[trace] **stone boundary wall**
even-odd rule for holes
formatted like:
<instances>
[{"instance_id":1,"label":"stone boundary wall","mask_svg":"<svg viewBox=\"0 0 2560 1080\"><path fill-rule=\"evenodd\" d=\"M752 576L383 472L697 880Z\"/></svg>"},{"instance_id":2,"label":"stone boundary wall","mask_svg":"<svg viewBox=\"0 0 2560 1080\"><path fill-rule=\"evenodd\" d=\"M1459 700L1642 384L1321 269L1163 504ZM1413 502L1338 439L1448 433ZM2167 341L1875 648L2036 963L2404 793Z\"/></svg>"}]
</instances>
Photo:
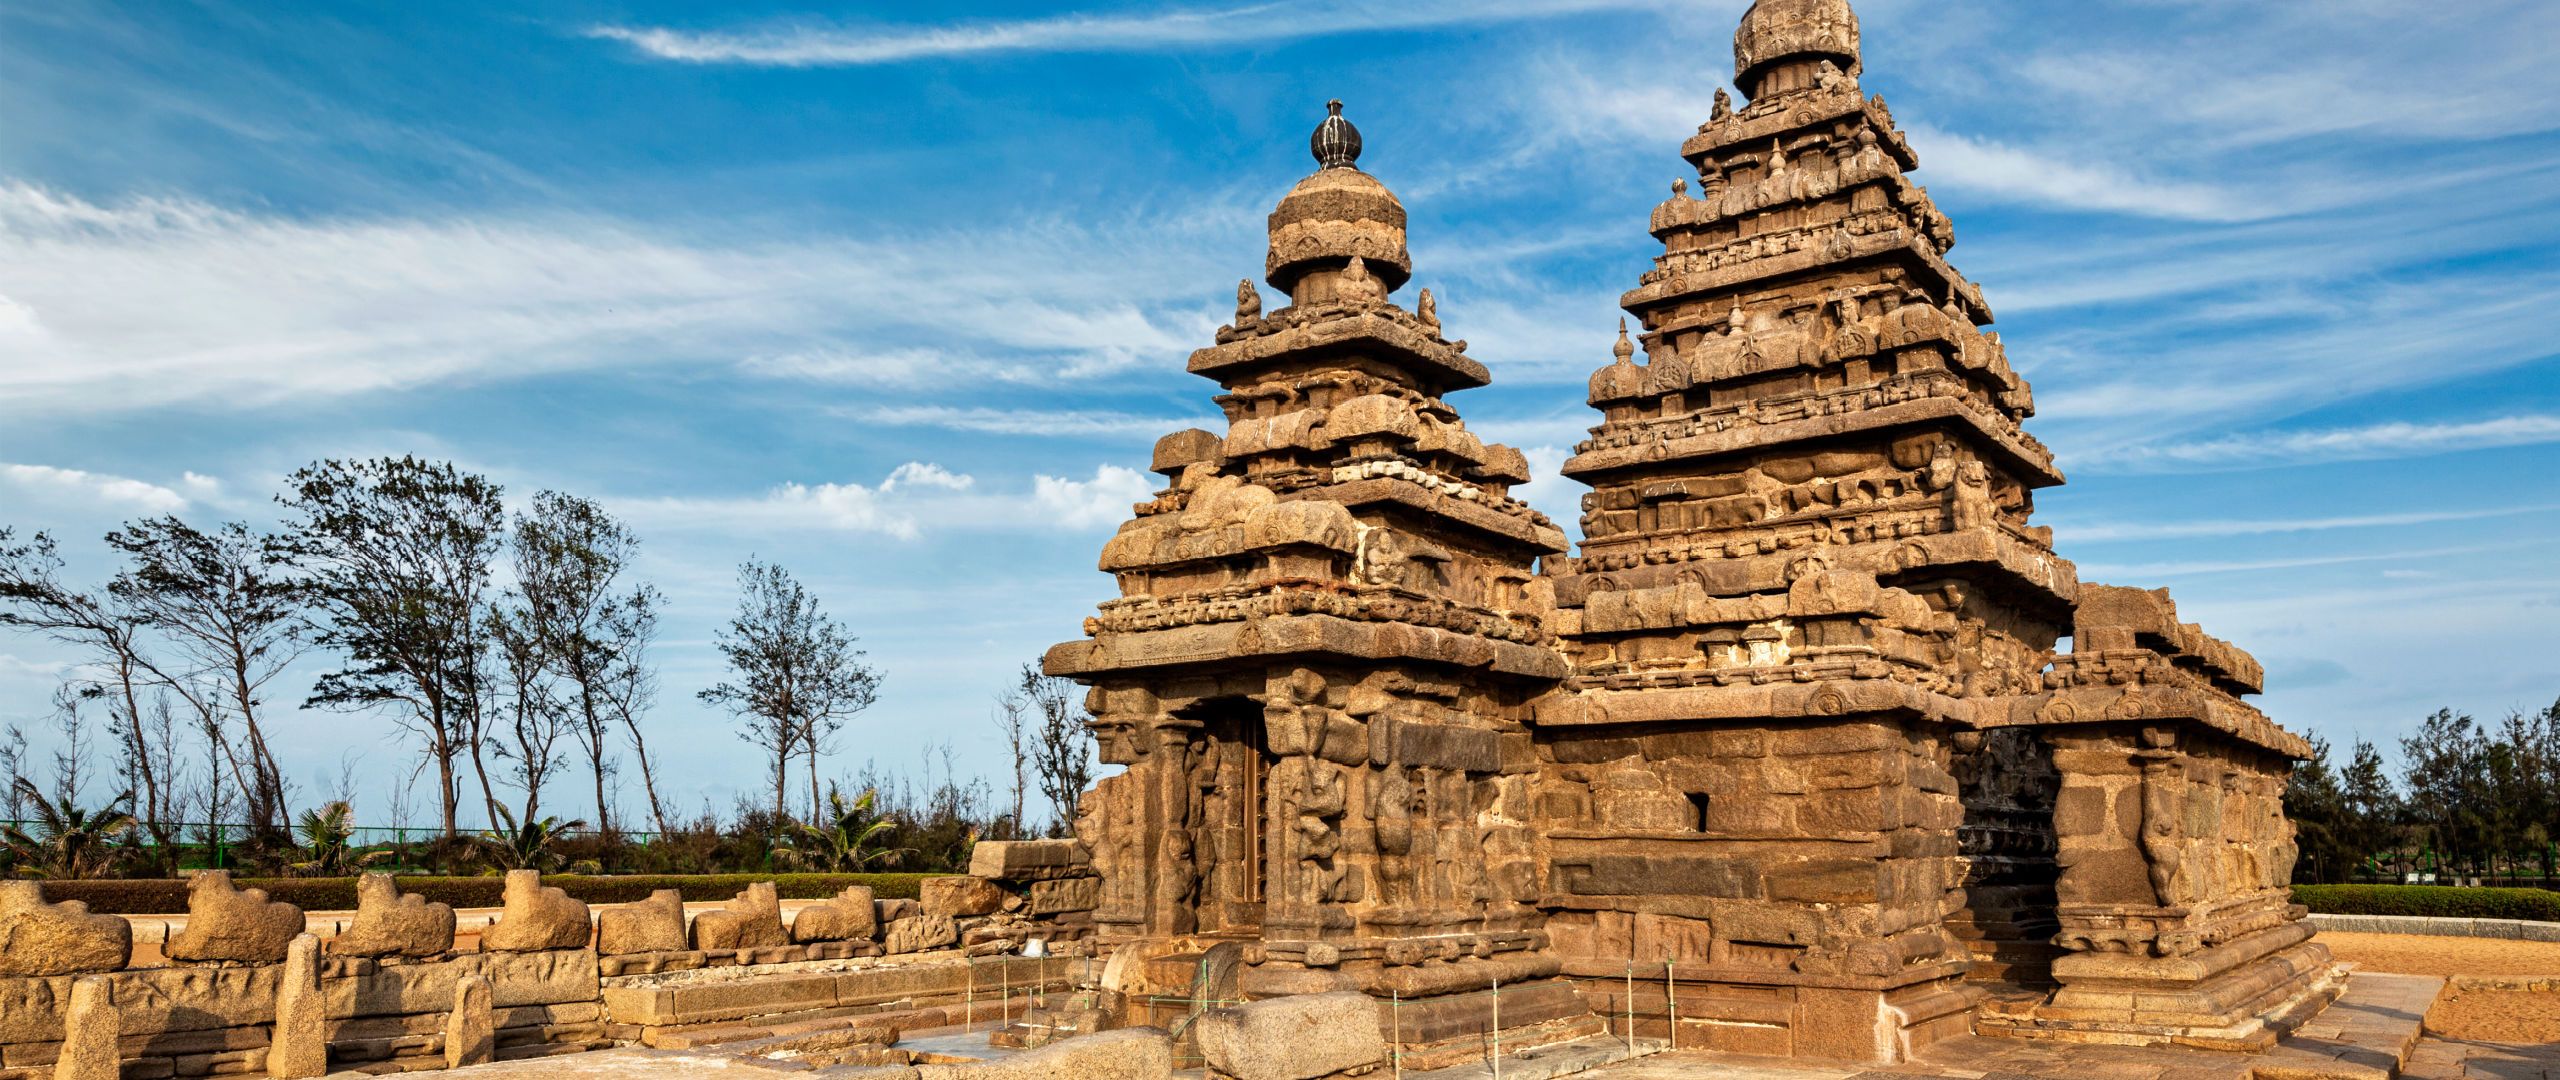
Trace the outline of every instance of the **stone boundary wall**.
<instances>
[{"instance_id":1,"label":"stone boundary wall","mask_svg":"<svg viewBox=\"0 0 2560 1080\"><path fill-rule=\"evenodd\" d=\"M366 875L355 912L312 915L212 871L194 877L186 917L94 915L80 901L49 902L39 881L0 882L0 1038L0 1080L138 1080L265 1072L281 1077L315 1077L332 1068L395 1071L599 1049L643 1035L651 1020L685 1020L888 1004L871 998L976 997L973 971L965 962L954 972L791 979L782 965L912 953L967 957L1016 953L1032 943L1082 952L1099 890L1085 850L1073 841L981 842L968 873L924 878L919 899L877 900L867 886L851 886L829 900L784 905L771 882L755 883L719 905L687 904L671 889L643 901L591 908L524 869L508 874L505 905L493 918L402 894L389 875ZM700 987L617 993L628 977L708 978ZM642 1007L639 1021L608 1015L608 995ZM1033 964L1046 987L1064 960Z\"/></svg>"},{"instance_id":2,"label":"stone boundary wall","mask_svg":"<svg viewBox=\"0 0 2560 1080\"><path fill-rule=\"evenodd\" d=\"M2320 931L2487 938L2543 942L2560 942L2560 923L2505 919L2311 913L2306 920Z\"/></svg>"}]
</instances>

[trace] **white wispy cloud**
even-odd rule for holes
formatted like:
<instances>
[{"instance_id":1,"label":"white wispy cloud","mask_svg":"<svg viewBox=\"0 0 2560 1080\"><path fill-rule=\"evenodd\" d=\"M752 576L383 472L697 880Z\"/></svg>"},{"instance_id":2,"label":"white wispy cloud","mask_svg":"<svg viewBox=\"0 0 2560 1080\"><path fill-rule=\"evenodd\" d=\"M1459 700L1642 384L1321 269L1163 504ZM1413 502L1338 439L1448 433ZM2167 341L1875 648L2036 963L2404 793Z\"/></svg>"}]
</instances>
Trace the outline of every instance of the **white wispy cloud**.
<instances>
[{"instance_id":1,"label":"white wispy cloud","mask_svg":"<svg viewBox=\"0 0 2560 1080\"><path fill-rule=\"evenodd\" d=\"M2480 509L2273 519L2176 520L2129 522L2073 522L2066 519L2043 519L2041 523L2054 527L2058 540L2064 543L2161 540L2271 535L2351 529L2386 528L2489 519L2560 511L2560 504Z\"/></svg>"},{"instance_id":2,"label":"white wispy cloud","mask_svg":"<svg viewBox=\"0 0 2560 1080\"><path fill-rule=\"evenodd\" d=\"M982 406L896 405L842 409L837 413L853 420L899 427L920 427L980 433L1042 437L1108 437L1155 438L1189 427L1218 428L1222 422L1208 416L1164 417L1109 410L1000 409Z\"/></svg>"},{"instance_id":3,"label":"white wispy cloud","mask_svg":"<svg viewBox=\"0 0 2560 1080\"><path fill-rule=\"evenodd\" d=\"M1169 8L1133 14L1072 13L1026 20L984 20L958 23L847 25L804 22L735 30L684 30L656 26L596 25L585 32L591 37L625 43L644 56L672 62L786 67L857 66L992 53L1121 52L1270 42L1362 32L1414 30L1541 18L1615 9L1649 9L1669 6L1665 0L1486 0L1473 3L1428 0L1407 4L1266 3L1214 8Z\"/></svg>"},{"instance_id":4,"label":"white wispy cloud","mask_svg":"<svg viewBox=\"0 0 2560 1080\"><path fill-rule=\"evenodd\" d=\"M735 363L762 374L924 387L952 377L955 367L930 363L931 352L1002 358L959 365L960 374L1049 383L1176 361L1193 346L1217 292L1198 283L1220 277L1203 240L1243 231L1220 215L1177 215L1096 225L1014 220L965 234L702 241L613 219L563 214L315 219L244 212L189 199L143 198L104 203L0 178L0 342L12 355L0 369L0 410L117 411L172 405L216 409L615 365ZM849 361L853 341L876 342L885 361Z\"/></svg>"},{"instance_id":5,"label":"white wispy cloud","mask_svg":"<svg viewBox=\"0 0 2560 1080\"><path fill-rule=\"evenodd\" d=\"M188 508L191 498L166 486L125 477L43 465L0 463L0 485L17 489L24 495L88 503L118 512L173 513ZM191 490L208 493L209 479L188 472L185 480Z\"/></svg>"},{"instance_id":6,"label":"white wispy cloud","mask_svg":"<svg viewBox=\"0 0 2560 1080\"><path fill-rule=\"evenodd\" d=\"M932 533L1086 531L1128 518L1132 504L1149 498L1157 487L1145 473L1117 465L1101 464L1089 479L1033 473L1026 484L992 486L933 462L911 461L897 467L875 485L858 482L783 483L756 495L607 499L608 503L646 529L762 535L780 531L835 532L872 535L910 542Z\"/></svg>"},{"instance_id":7,"label":"white wispy cloud","mask_svg":"<svg viewBox=\"0 0 2560 1080\"><path fill-rule=\"evenodd\" d=\"M2394 551L2257 559L2203 560L2119 564L2095 563L2080 565L2083 581L2140 582L2156 579L2241 572L2259 572L2370 563L2437 559L2533 546L2534 542L2476 545Z\"/></svg>"},{"instance_id":8,"label":"white wispy cloud","mask_svg":"<svg viewBox=\"0 0 2560 1080\"><path fill-rule=\"evenodd\" d=\"M1125 467L1106 464L1099 466L1091 479L1079 480L1041 475L1035 477L1033 500L1059 526L1077 531L1119 522L1131 516L1133 504L1150 498L1158 486L1144 473Z\"/></svg>"},{"instance_id":9,"label":"white wispy cloud","mask_svg":"<svg viewBox=\"0 0 2560 1080\"><path fill-rule=\"evenodd\" d=\"M2560 416L2525 414L2473 421L2442 423L2388 422L2358 427L2295 431L2248 432L2198 440L2138 444L2114 448L2101 460L2108 471L2158 471L2248 468L2342 461L2391 459L2482 449L2560 442Z\"/></svg>"},{"instance_id":10,"label":"white wispy cloud","mask_svg":"<svg viewBox=\"0 0 2560 1080\"><path fill-rule=\"evenodd\" d=\"M2208 222L2244 221L2267 215L2270 210L2218 185L2143 176L2084 154L2025 148L1985 138L1937 130L1914 124L1907 131L1923 151L1924 171L1921 176L1932 186L1962 189L2019 203L2067 209Z\"/></svg>"}]
</instances>

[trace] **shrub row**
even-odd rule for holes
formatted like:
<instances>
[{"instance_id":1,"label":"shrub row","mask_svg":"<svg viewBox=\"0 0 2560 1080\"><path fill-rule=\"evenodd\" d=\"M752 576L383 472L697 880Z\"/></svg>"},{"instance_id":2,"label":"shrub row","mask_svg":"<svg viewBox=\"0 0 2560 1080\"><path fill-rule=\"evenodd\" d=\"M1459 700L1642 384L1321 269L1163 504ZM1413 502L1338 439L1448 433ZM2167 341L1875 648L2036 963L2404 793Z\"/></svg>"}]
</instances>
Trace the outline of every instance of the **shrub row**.
<instances>
[{"instance_id":1,"label":"shrub row","mask_svg":"<svg viewBox=\"0 0 2560 1080\"><path fill-rule=\"evenodd\" d=\"M2560 922L2560 892L2531 888L2335 884L2292 886L2293 899L2316 913L2510 919Z\"/></svg>"},{"instance_id":2,"label":"shrub row","mask_svg":"<svg viewBox=\"0 0 2560 1080\"><path fill-rule=\"evenodd\" d=\"M572 897L594 905L640 901L658 889L678 889L689 903L728 900L752 882L773 881L783 899L822 899L852 885L869 885L881 899L917 897L920 879L933 875L910 873L820 874L616 875L605 876L545 875L544 884L562 888ZM135 915L186 913L189 883L182 879L59 880L43 882L46 898L53 901L82 900L95 912ZM235 878L237 887L264 889L271 900L290 903L309 911L352 910L356 905L356 878ZM458 908L501 906L503 877L400 876L396 879L402 890Z\"/></svg>"}]
</instances>

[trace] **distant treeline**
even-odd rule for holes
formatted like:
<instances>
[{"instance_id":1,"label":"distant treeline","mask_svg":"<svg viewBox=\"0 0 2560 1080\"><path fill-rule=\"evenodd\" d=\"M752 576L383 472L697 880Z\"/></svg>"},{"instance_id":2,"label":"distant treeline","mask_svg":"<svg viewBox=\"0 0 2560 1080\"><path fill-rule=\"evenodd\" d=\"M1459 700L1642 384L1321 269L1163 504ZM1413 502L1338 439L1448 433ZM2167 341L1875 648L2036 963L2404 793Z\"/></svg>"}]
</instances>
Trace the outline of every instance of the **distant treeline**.
<instances>
[{"instance_id":1,"label":"distant treeline","mask_svg":"<svg viewBox=\"0 0 2560 1080\"><path fill-rule=\"evenodd\" d=\"M2436 711L2400 740L2400 773L2394 778L2374 743L2358 740L2340 766L2326 741L2314 738L2315 758L2297 767L2285 797L2286 810L2297 826L2301 851L2295 878L2304 883L2391 881L2431 874L2448 885L2459 879L2551 881L2560 850L2560 701L2536 713L2518 712L2492 723L2447 710Z\"/></svg>"}]
</instances>

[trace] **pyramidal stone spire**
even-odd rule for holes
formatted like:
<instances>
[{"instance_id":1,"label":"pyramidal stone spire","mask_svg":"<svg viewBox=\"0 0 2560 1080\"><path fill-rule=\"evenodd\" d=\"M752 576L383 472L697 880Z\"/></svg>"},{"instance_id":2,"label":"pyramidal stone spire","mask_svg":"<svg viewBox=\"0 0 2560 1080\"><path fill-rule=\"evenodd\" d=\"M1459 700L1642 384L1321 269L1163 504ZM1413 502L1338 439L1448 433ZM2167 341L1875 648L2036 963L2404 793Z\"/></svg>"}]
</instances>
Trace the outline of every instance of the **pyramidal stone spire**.
<instances>
[{"instance_id":1,"label":"pyramidal stone spire","mask_svg":"<svg viewBox=\"0 0 2560 1080\"><path fill-rule=\"evenodd\" d=\"M1488 382L1488 371L1442 332L1437 305L1423 289L1410 310L1391 298L1412 274L1402 203L1379 180L1354 166L1361 140L1335 101L1310 140L1319 168L1284 195L1270 215L1265 277L1288 301L1270 311L1250 281L1239 284L1237 316L1187 367L1219 384L1225 431L1181 431L1159 442L1153 466L1168 484L1107 542L1099 564L1121 588L1086 624L1087 637L1051 648L1046 670L1085 682L1102 760L1127 767L1084 798L1079 830L1106 882L1094 920L1104 940L1141 950L1186 934L1217 934L1254 941L1241 988L1253 997L1350 986L1409 996L1478 990L1486 972L1507 979L1539 969L1528 797L1528 701L1564 676L1534 563L1566 548L1561 530L1508 492L1529 478L1524 455L1471 433L1443 396ZM1428 807L1469 807L1464 827L1442 827ZM1451 943L1464 940L1475 967L1448 964Z\"/></svg>"}]
</instances>

